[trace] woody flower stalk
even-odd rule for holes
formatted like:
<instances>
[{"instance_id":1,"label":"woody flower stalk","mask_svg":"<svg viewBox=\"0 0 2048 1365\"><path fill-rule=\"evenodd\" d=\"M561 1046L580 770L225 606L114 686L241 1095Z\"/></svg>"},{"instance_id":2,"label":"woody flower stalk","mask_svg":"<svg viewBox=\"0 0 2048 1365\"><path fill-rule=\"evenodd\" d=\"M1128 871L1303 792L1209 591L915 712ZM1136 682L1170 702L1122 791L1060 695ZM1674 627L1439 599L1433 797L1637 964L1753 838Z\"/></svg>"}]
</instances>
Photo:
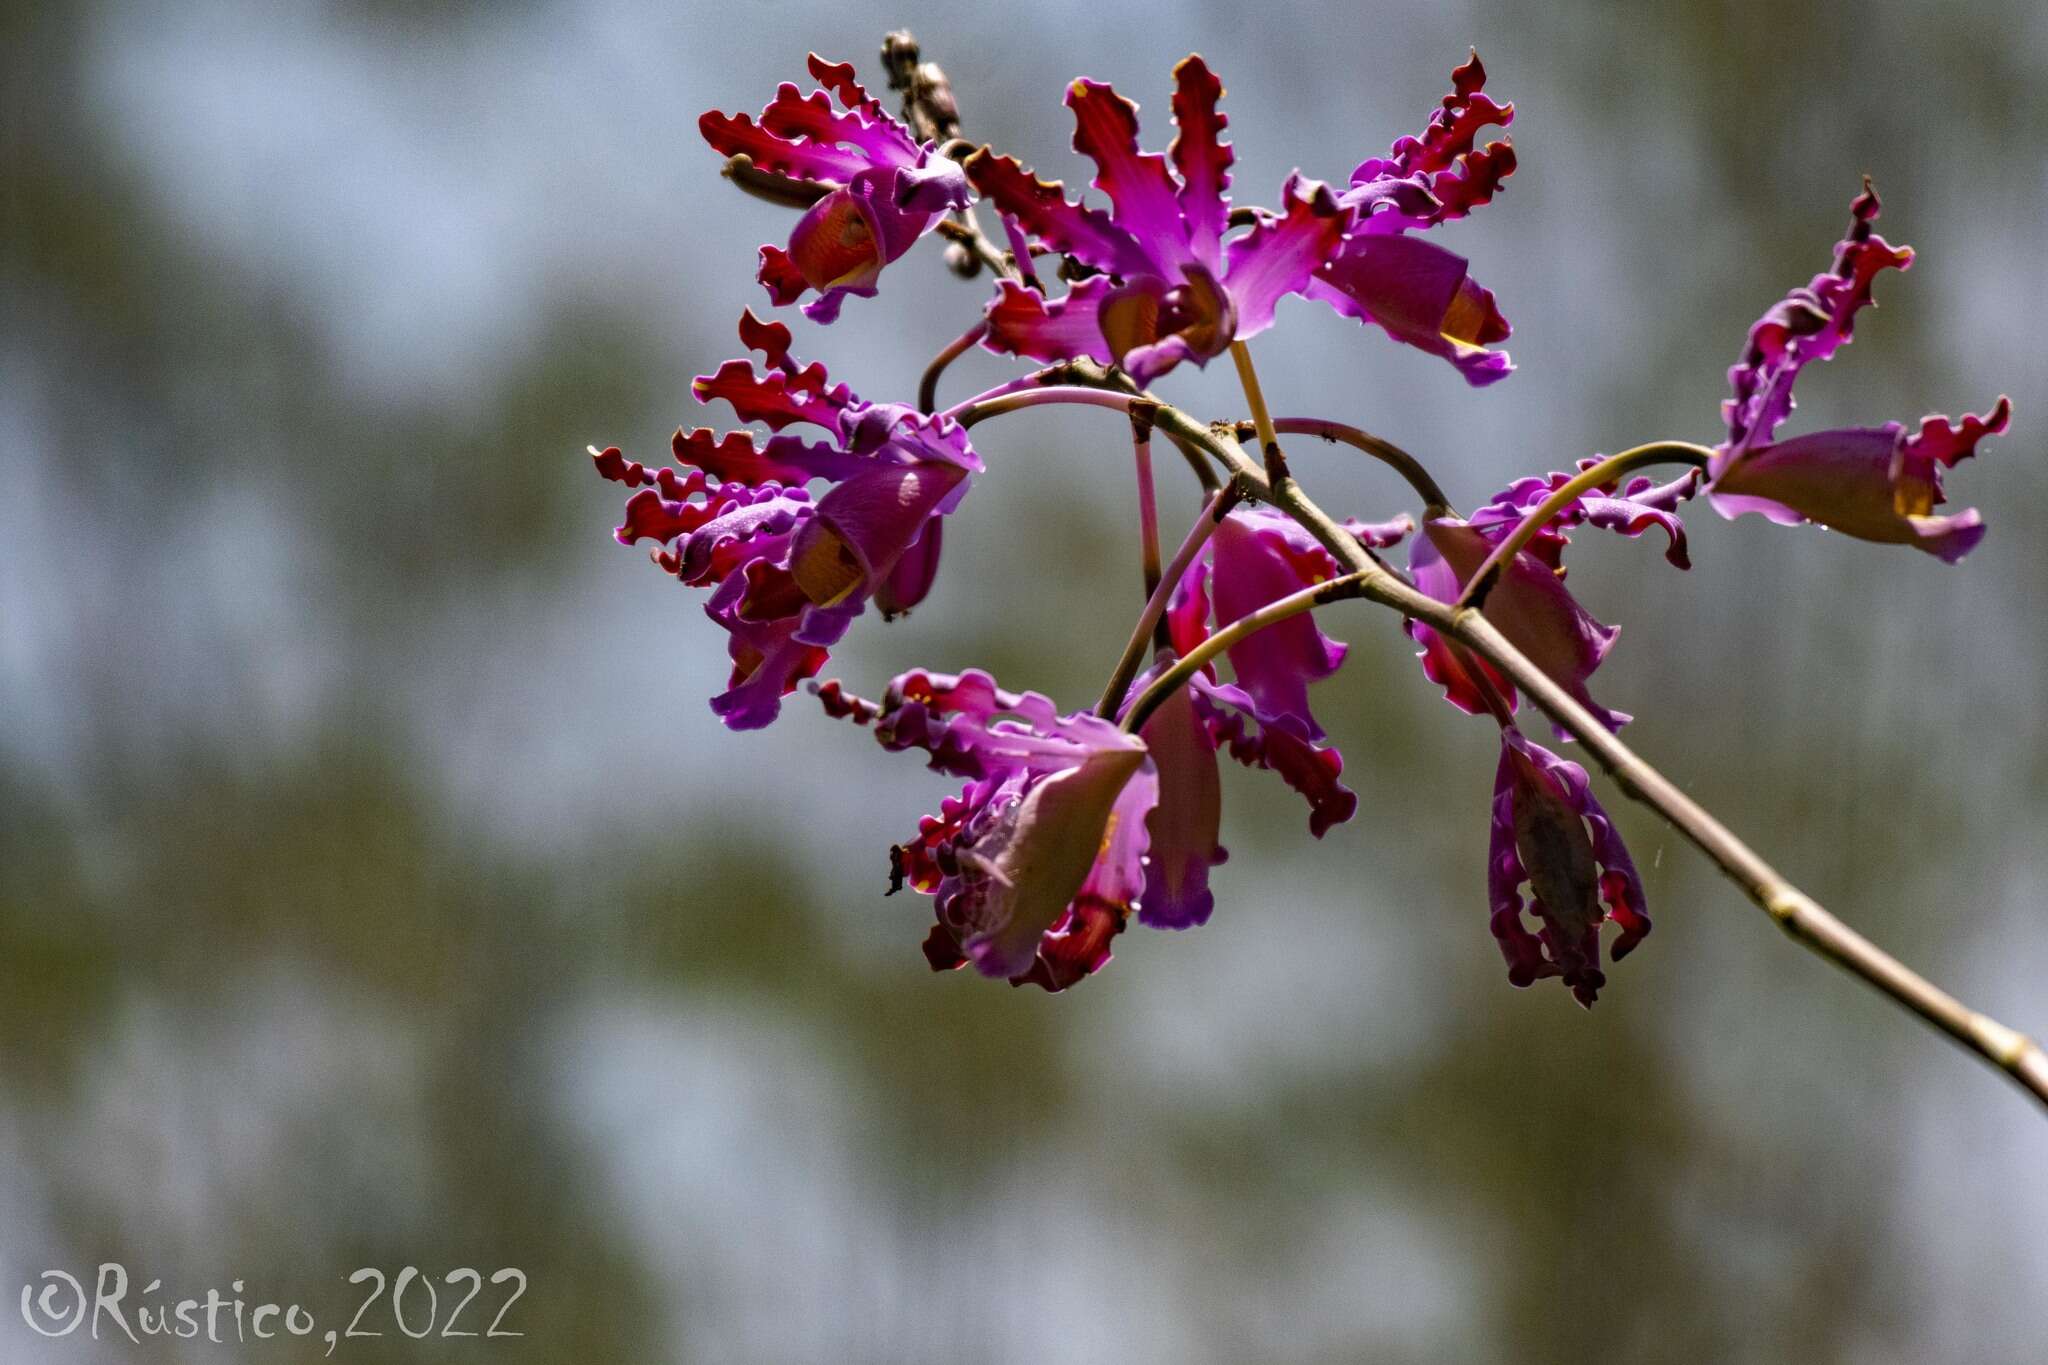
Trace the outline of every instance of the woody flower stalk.
<instances>
[{"instance_id":1,"label":"woody flower stalk","mask_svg":"<svg viewBox=\"0 0 2048 1365\"><path fill-rule=\"evenodd\" d=\"M672 468L650 469L611 447L594 453L599 473L632 489L619 539L656 542L655 562L687 585L710 589L705 611L727 633L732 677L712 706L734 729L767 725L870 601L889 619L938 591L939 532L974 478L1002 477L1004 457L977 452L968 431L995 418L1058 404L1110 409L1139 478L1131 627L1092 712L1006 688L981 669L903 671L871 701L835 679L810 684L826 710L965 784L888 855L888 886L932 897L928 963L1060 992L1103 970L1127 924L1187 930L1228 909L1219 757L1272 772L1306 800L1314 837L1388 793L1344 785L1344 760L1311 710L1311 688L1337 686L1348 656L1315 616L1357 599L1395 610L1418 645L1425 677L1500 732L1483 876L1488 925L1517 987L1553 978L1588 1008L1652 926L1640 876L1586 769L1525 735L1530 706L1631 797L1679 830L1792 937L1930 1022L2048 1105L2048 1057L2031 1039L1950 997L1821 908L1617 736L1630 716L1595 699L1590 680L1619 638L1565 587L1565 552L1588 528L1653 539L1676 570L1692 564L1682 508L1702 490L1725 516L1749 512L1960 560L1985 534L1977 511L1940 515L1943 472L2010 424L2005 398L1984 415L1778 437L1800 369L1845 345L1878 275L1912 260L1873 232L1879 202L1867 183L1829 269L1764 313L1741 351L1717 444L1664 439L1519 479L1463 515L1425 461L1341 417L1273 417L1250 348L1291 296L1326 305L1450 364L1477 390L1508 377L1507 326L1493 295L1432 234L1500 196L1517 165L1510 142L1483 136L1513 121L1474 53L1419 132L1361 160L1343 188L1289 173L1271 207L1236 201L1221 81L1198 55L1174 67L1169 150L1143 151L1137 106L1103 83L1076 79L1066 93L1100 205L1026 172L1020 159L964 139L954 88L902 32L883 51L904 118L885 112L844 66L812 56L813 94L785 84L758 118L706 114L702 129L737 184L802 213L784 244L763 247L759 277L771 302L828 323L926 235L942 237L957 274L993 273L993 294L926 371L917 405L866 401L791 356L788 328L746 317L740 334L766 367L735 360L697 382L698 395L773 433L678 431ZM1356 447L1402 475L1420 512L1341 521L1322 511L1297 481L1281 441L1311 436ZM1230 352L1249 415L1206 424L1147 387ZM1179 448L1199 477L1202 504L1169 562L1150 453L1155 435ZM935 388L948 363L975 345L1042 365L936 413ZM1381 556L1406 542L1404 570Z\"/></svg>"}]
</instances>

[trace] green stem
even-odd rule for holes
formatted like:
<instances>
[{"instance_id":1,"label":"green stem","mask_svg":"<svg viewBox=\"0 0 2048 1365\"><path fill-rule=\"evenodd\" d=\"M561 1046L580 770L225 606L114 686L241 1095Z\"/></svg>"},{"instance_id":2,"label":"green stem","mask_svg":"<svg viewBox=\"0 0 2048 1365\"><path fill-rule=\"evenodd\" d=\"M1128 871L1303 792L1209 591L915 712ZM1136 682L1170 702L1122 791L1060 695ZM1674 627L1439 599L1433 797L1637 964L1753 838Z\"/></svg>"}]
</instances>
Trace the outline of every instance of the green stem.
<instances>
[{"instance_id":1,"label":"green stem","mask_svg":"<svg viewBox=\"0 0 2048 1365\"><path fill-rule=\"evenodd\" d=\"M1211 496L1151 594L1099 699L1096 714L1106 719L1115 717L1133 678L1139 673L1150 637L1161 620L1173 590L1224 517L1242 497L1242 489L1235 479Z\"/></svg>"},{"instance_id":2,"label":"green stem","mask_svg":"<svg viewBox=\"0 0 2048 1365\"><path fill-rule=\"evenodd\" d=\"M1325 419L1304 417L1287 417L1273 420L1275 434L1297 434L1315 436L1327 441L1347 444L1377 458L1395 470L1424 501L1424 519L1450 515L1452 508L1449 500L1419 460L1399 447L1357 427ZM1240 423L1240 440L1245 434L1242 429L1248 424Z\"/></svg>"},{"instance_id":3,"label":"green stem","mask_svg":"<svg viewBox=\"0 0 2048 1365\"><path fill-rule=\"evenodd\" d=\"M1019 387L1007 392L992 392L946 410L963 427L970 427L989 418L1035 406L1064 404L1102 407L1128 412L1137 400L1128 395L1097 388L1066 385Z\"/></svg>"},{"instance_id":4,"label":"green stem","mask_svg":"<svg viewBox=\"0 0 2048 1365\"><path fill-rule=\"evenodd\" d=\"M1132 439L1141 536L1141 567L1145 592L1148 599L1155 594L1161 581L1161 569L1157 503L1151 456L1151 422L1149 413L1133 412L1131 417Z\"/></svg>"},{"instance_id":5,"label":"green stem","mask_svg":"<svg viewBox=\"0 0 2048 1365\"><path fill-rule=\"evenodd\" d=\"M1057 364L1004 383L947 408L943 415L968 425L1034 404L1022 403L998 404L994 401L1025 392L1063 391L1068 396L1044 401L1063 402L1085 402L1092 406L1119 407L1134 414L1155 409L1159 401L1119 371L1105 368L1090 360ZM1205 452L1176 430L1167 432L1169 438L1184 457L1203 489L1213 493L1222 483ZM1074 387L1064 382L1076 379L1095 396L1083 400L1073 397ZM1105 402L1104 389L1124 396Z\"/></svg>"},{"instance_id":6,"label":"green stem","mask_svg":"<svg viewBox=\"0 0 2048 1365\"><path fill-rule=\"evenodd\" d=\"M1285 457L1278 444L1276 432L1246 342L1232 340L1230 348L1244 394L1251 410L1255 429L1264 458L1269 479L1276 485L1289 478Z\"/></svg>"},{"instance_id":7,"label":"green stem","mask_svg":"<svg viewBox=\"0 0 2048 1365\"><path fill-rule=\"evenodd\" d=\"M928 365L920 380L918 403L919 410L926 413L935 412L937 386L943 373L952 362L982 339L987 334L987 324L985 320L977 323L941 350Z\"/></svg>"},{"instance_id":8,"label":"green stem","mask_svg":"<svg viewBox=\"0 0 2048 1365\"><path fill-rule=\"evenodd\" d=\"M1485 559L1462 590L1455 606L1481 608L1506 564L1566 506L1587 491L1606 484L1640 468L1653 464L1677 462L1704 469L1713 454L1707 448L1686 442L1668 441L1645 444L1602 460L1561 485L1536 506Z\"/></svg>"}]
</instances>

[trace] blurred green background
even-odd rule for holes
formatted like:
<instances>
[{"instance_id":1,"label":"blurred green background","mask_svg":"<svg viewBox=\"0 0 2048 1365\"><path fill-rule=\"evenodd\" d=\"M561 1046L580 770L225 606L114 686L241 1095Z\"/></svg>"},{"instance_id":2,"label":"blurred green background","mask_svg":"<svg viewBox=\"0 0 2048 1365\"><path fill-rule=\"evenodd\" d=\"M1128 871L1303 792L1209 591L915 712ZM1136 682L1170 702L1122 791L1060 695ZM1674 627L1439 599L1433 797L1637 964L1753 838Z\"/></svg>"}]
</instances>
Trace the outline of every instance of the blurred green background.
<instances>
[{"instance_id":1,"label":"blurred green background","mask_svg":"<svg viewBox=\"0 0 2048 1365\"><path fill-rule=\"evenodd\" d=\"M1422 122L1471 43L1517 108L1521 171L1498 202L1448 233L1515 323L1513 378L1473 393L1444 365L1297 300L1258 349L1275 408L1358 421L1422 454L1467 506L1515 476L1662 435L1712 441L1727 368L1757 312L1824 265L1863 171L1878 177L1888 236L1921 249L1845 354L1801 383L1801 429L2017 402L2016 428L1951 484L1994 528L1967 565L1693 511L1694 572L1675 574L1649 544L1594 538L1574 558L1578 595L1625 635L1600 677L1602 700L1640 716L1629 737L1822 900L1963 996L2024 1029L2048 1031L2048 644L2042 316L2048 313L2048 12L2033 4L1329 5L1018 5L946 11L618 0L436 5L103 2L7 7L0 72L0 1361L294 1359L287 1341L220 1350L34 1336L13 1301L42 1270L114 1260L181 1293L230 1283L346 1320L356 1266L526 1270L511 1341L349 1340L335 1358L602 1361L2015 1361L2048 1360L2048 1125L1997 1077L1784 939L1677 838L1601 784L1647 877L1657 930L1588 1015L1555 986L1513 991L1486 928L1483 857L1495 741L1426 686L1392 618L1330 614L1354 661L1318 694L1363 806L1320 845L1271 777L1230 773L1216 920L1188 935L1130 931L1104 975L1059 998L925 970L926 900L882 897L887 850L949 786L796 697L769 732L732 736L705 709L727 666L700 600L609 539L620 501L581 454L591 441L653 460L697 410L687 383L731 353L758 242L783 239L789 219L729 190L694 128L703 109L756 110L812 49L874 68L881 31L907 22L955 80L969 131L1075 183L1062 90L1075 73L1116 80L1163 147L1169 67L1199 48L1225 76L1241 198L1268 202L1292 166L1332 179ZM1138 603L1126 443L1101 414L1030 414L976 433L991 469L954 520L934 598L904 623L863 620L827 670L870 693L903 666L983 667L1077 705L1094 694ZM924 248L796 347L872 398L900 396L982 300ZM1304 444L1296 468L1331 508L1385 516L1404 490L1346 453ZM1234 412L1227 365L1165 386L1200 411ZM947 377L954 398L1012 368L977 356Z\"/></svg>"}]
</instances>

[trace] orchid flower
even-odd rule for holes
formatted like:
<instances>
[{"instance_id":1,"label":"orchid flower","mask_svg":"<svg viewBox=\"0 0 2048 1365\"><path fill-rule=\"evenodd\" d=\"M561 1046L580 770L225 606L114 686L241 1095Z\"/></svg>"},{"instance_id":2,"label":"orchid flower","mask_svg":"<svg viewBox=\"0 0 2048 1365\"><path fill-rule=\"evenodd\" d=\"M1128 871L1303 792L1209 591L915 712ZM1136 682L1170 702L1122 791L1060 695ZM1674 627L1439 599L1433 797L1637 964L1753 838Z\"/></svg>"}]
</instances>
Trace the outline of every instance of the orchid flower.
<instances>
[{"instance_id":1,"label":"orchid flower","mask_svg":"<svg viewBox=\"0 0 2048 1365\"><path fill-rule=\"evenodd\" d=\"M1914 433L1895 420L1876 427L1837 428L1774 442L1776 430L1794 408L1793 385L1805 363L1828 358L1851 340L1855 314L1872 300L1872 282L1884 269L1910 267L1911 248L1895 248L1872 231L1881 203L1868 181L1852 205L1850 232L1837 246L1834 266L1769 309L1752 328L1742 360L1728 372L1734 396L1723 404L1728 433L1710 468L1709 500L1727 518L1753 511L1783 525L1812 521L1860 539L1912 546L1954 564L1980 542L1986 530L1977 509L1935 516L1945 499L1942 471L1975 453L1978 442L2007 429L2011 402L2001 395L1988 415L1966 414L1959 424L1939 415L1926 417Z\"/></svg>"},{"instance_id":2,"label":"orchid flower","mask_svg":"<svg viewBox=\"0 0 2048 1365\"><path fill-rule=\"evenodd\" d=\"M1199 365L1271 326L1278 299L1301 290L1342 234L1344 216L1328 186L1294 175L1283 186L1280 213L1258 212L1251 232L1225 244L1231 213L1228 191L1233 151L1220 137L1228 121L1216 108L1223 87L1198 55L1175 67L1173 109L1178 133L1167 157L1138 150L1136 106L1099 81L1075 80L1065 99L1075 116L1074 149L1095 160L1095 184L1111 201L1107 212L1068 201L1060 184L1038 181L1009 157L979 151L966 161L967 177L1023 236L1036 237L1092 273L1050 303L1024 284L1005 280L987 310L987 348L1049 361L1087 357L1119 365L1143 383L1190 359Z\"/></svg>"},{"instance_id":3,"label":"orchid flower","mask_svg":"<svg viewBox=\"0 0 2048 1365\"><path fill-rule=\"evenodd\" d=\"M1206 668L1156 710L1140 730L1160 770L1161 796L1152 818L1151 861L1139 919L1156 928L1187 928L1205 923L1214 909L1207 871L1228 856L1218 841L1221 803L1216 754L1223 748L1244 765L1273 771L1310 803L1310 832L1318 838L1356 812L1357 797L1339 781L1344 761L1307 709L1306 685L1336 671L1346 647L1320 634L1307 614L1254 633L1226 653L1237 681L1225 684ZM1126 706L1177 656L1194 651L1217 629L1305 586L1329 580L1340 572L1334 560L1295 523L1266 509L1234 510L1220 522L1204 554L1193 560L1174 588L1165 616L1172 649L1130 687ZM1379 549L1394 544L1413 528L1403 517L1378 527L1353 523L1346 529Z\"/></svg>"},{"instance_id":4,"label":"orchid flower","mask_svg":"<svg viewBox=\"0 0 2048 1365\"><path fill-rule=\"evenodd\" d=\"M1227 120L1216 108L1223 87L1201 59L1191 55L1174 69L1173 117L1178 131L1167 157L1138 150L1136 105L1100 82L1076 80L1066 98L1077 119L1073 145L1099 167L1093 183L1111 202L1107 212L1068 201L1060 184L1037 181L1010 158L979 152L966 163L968 178L1003 214L1016 240L1039 239L1089 272L1062 297L1049 301L1023 282L1003 281L987 312L987 348L1052 361L1085 357L1118 365L1145 383L1188 359L1200 364L1271 326L1279 299L1298 292L1326 300L1344 314L1379 325L1397 339L1448 358L1476 385L1500 378L1511 368L1505 355L1484 349L1509 334L1490 293L1470 281L1462 258L1399 234L1461 216L1490 198L1515 164L1506 142L1472 147L1481 127L1512 120L1512 110L1479 93L1485 74L1476 57L1454 74L1454 88L1422 137L1397 141L1390 157L1366 160L1343 196L1295 172L1281 189L1282 211L1250 210L1252 231L1229 242L1231 148L1220 139Z\"/></svg>"},{"instance_id":5,"label":"orchid flower","mask_svg":"<svg viewBox=\"0 0 2048 1365\"><path fill-rule=\"evenodd\" d=\"M1002 691L988 673L972 669L958 676L915 671L894 679L878 705L850 696L834 680L817 688L829 714L871 725L885 749L923 749L934 770L969 779L961 793L924 820L915 839L892 849L891 892L906 884L935 897L936 922L924 950L935 971L971 964L984 975L1059 991L1101 968L1145 886L1148 818L1159 800L1159 773L1142 740L1089 713L1060 714L1049 697Z\"/></svg>"},{"instance_id":6,"label":"orchid flower","mask_svg":"<svg viewBox=\"0 0 2048 1365\"><path fill-rule=\"evenodd\" d=\"M739 324L743 342L764 357L765 374L747 360L732 360L692 386L699 401L726 400L743 421L761 422L777 432L798 422L823 429L831 439L819 444L781 433L762 441L747 431L678 430L672 445L678 469L648 470L613 448L593 453L600 474L635 489L615 538L625 545L648 539L669 547L655 561L687 585L712 587L706 613L728 632L733 671L728 688L711 705L731 729L755 729L775 720L782 697L816 673L851 622L873 598L887 615L909 609L927 592L936 568L940 518L956 508L980 462L957 423L897 404L868 404L843 385L831 385L822 365L801 366L789 356L790 332L779 323L762 323L749 312ZM822 479L831 486L814 501L805 485Z\"/></svg>"},{"instance_id":7,"label":"orchid flower","mask_svg":"<svg viewBox=\"0 0 2048 1365\"><path fill-rule=\"evenodd\" d=\"M831 64L813 53L808 60L809 72L821 88L804 96L793 83L783 83L759 119L710 111L700 117L700 132L721 155L749 157L759 170L821 185L827 192L801 216L785 248L762 246L758 277L778 307L795 302L811 290L818 294L802 311L816 323L836 321L844 296L874 297L882 267L899 258L951 208L965 207L969 192L960 166L929 144L922 145L855 80L852 64Z\"/></svg>"},{"instance_id":8,"label":"orchid flower","mask_svg":"<svg viewBox=\"0 0 2048 1365\"><path fill-rule=\"evenodd\" d=\"M1615 826L1592 794L1584 769L1533 744L1510 724L1501 729L1502 750L1493 794L1488 871L1492 931L1508 964L1510 983L1520 988L1547 977L1560 977L1581 1005L1591 1007L1602 985L1600 926L1609 919L1621 927L1609 953L1613 962L1622 959L1651 930L1641 881ZM1543 926L1532 934L1523 918L1525 883L1529 893L1527 908Z\"/></svg>"},{"instance_id":9,"label":"orchid flower","mask_svg":"<svg viewBox=\"0 0 2048 1365\"><path fill-rule=\"evenodd\" d=\"M1209 550L1216 625L1225 626L1299 589L1334 578L1342 572L1333 557L1294 520L1268 509L1240 509L1227 515L1216 528ZM1231 647L1228 654L1238 686L1252 698L1256 711L1266 723L1284 726L1308 740L1321 740L1325 733L1308 709L1307 684L1332 676L1343 663L1348 647L1321 634L1307 613L1262 630ZM1393 546L1413 529L1406 517L1374 528L1355 524L1350 529L1375 548Z\"/></svg>"},{"instance_id":10,"label":"orchid flower","mask_svg":"<svg viewBox=\"0 0 2048 1365\"><path fill-rule=\"evenodd\" d=\"M1631 717L1600 705L1586 684L1614 644L1620 630L1595 620L1565 587L1562 557L1572 526L1589 525L1634 537L1655 526L1667 534L1666 558L1679 568L1689 567L1684 532L1674 509L1693 491L1697 476L1692 473L1662 486L1643 476L1620 488L1595 489L1571 501L1509 562L1484 602L1484 613L1508 639L1611 730L1619 730ZM1468 519L1446 516L1429 519L1410 548L1410 575L1416 587L1443 602L1455 602L1492 551L1502 544L1533 508L1571 476L1519 479ZM1425 675L1444 688L1449 702L1475 715L1489 710L1484 689L1491 688L1512 712L1518 701L1514 686L1484 662L1451 647L1430 627L1411 619L1406 628L1419 645Z\"/></svg>"}]
</instances>

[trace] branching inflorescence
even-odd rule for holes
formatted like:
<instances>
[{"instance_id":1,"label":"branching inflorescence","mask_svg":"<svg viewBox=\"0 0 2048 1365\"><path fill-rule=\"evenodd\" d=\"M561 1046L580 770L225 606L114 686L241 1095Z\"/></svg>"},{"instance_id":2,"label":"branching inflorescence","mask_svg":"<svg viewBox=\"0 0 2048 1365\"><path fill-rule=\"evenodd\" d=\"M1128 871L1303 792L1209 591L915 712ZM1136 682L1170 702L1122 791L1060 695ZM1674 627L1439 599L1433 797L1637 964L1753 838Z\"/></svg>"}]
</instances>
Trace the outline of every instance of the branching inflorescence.
<instances>
[{"instance_id":1,"label":"branching inflorescence","mask_svg":"<svg viewBox=\"0 0 2048 1365\"><path fill-rule=\"evenodd\" d=\"M1219 753L1273 773L1305 799L1315 837L1357 810L1339 755L1311 710L1308 685L1339 672L1347 650L1317 629L1313 609L1357 597L1401 612L1429 681L1500 732L1486 876L1491 928L1517 987L1554 977L1587 1007L1651 927L1641 879L1584 771L1523 732L1523 700L1689 838L1792 935L1942 1028L2048 1103L2048 1058L2031 1040L1952 999L1822 910L1615 736L1630 718L1596 701L1590 683L1615 639L1566 589L1563 555L1584 527L1657 537L1671 565L1689 567L1680 507L1701 492L1724 517L1751 512L1960 560L1985 533L1976 510L1941 516L1942 474L2009 421L2004 397L1987 414L1778 437L1800 368L1844 346L1879 274L1912 260L1872 231L1880 203L1866 180L1831 267L1763 314L1732 370L1720 443L1659 442L1513 483L1462 517L1417 458L1335 419L1271 416L1246 347L1289 295L1318 301L1450 363L1474 387L1508 376L1507 325L1491 293L1427 233L1492 200L1516 166L1510 143L1479 138L1515 115L1490 97L1475 53L1422 131L1361 162L1343 188L1291 174L1270 208L1235 205L1221 84L1197 55L1173 69L1171 148L1141 151L1136 106L1102 83L1077 79L1066 94L1103 208L958 135L959 112L946 77L900 32L883 49L904 118L893 117L841 66L810 57L811 93L785 83L759 117L705 113L700 127L737 185L802 212L784 245L762 247L757 275L773 301L827 324L923 237L941 238L956 273L996 275L981 316L928 369L918 405L867 402L792 355L789 328L744 315L739 335L760 361L731 360L693 387L772 433L677 431L673 466L652 471L611 449L593 453L599 473L632 489L618 540L657 542L656 563L686 584L710 589L705 611L727 632L732 678L711 706L735 730L767 725L871 601L886 619L922 601L938 572L942 526L984 468L968 432L990 418L1040 405L1091 405L1126 416L1137 464L1146 602L1096 707L1064 713L1046 696L1005 691L985 671L902 673L872 702L831 681L811 684L826 709L966 784L890 855L890 881L934 896L929 962L1059 991L1102 968L1126 922L1186 929L1211 917L1210 867L1222 861ZM1283 435L1343 441L1390 464L1417 492L1421 517L1335 521L1310 500L1288 470ZM1249 418L1205 424L1147 388L1183 364L1204 365L1228 351L1244 387ZM1162 434L1189 459L1206 496L1178 551L1163 564L1150 446ZM933 396L949 361L975 345L1043 367L940 411ZM1406 542L1405 572L1379 555Z\"/></svg>"}]
</instances>

